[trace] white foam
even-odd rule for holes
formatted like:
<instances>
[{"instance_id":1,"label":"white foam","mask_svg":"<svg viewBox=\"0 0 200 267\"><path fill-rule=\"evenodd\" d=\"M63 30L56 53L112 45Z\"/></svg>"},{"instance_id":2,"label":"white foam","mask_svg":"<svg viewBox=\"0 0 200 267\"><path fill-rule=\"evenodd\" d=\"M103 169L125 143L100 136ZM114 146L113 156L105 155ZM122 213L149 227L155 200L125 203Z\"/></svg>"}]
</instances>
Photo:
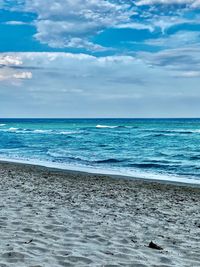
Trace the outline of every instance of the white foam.
<instances>
[{"instance_id":1,"label":"white foam","mask_svg":"<svg viewBox=\"0 0 200 267\"><path fill-rule=\"evenodd\" d=\"M68 135L81 133L80 132L80 131L63 131L58 134Z\"/></svg>"},{"instance_id":2,"label":"white foam","mask_svg":"<svg viewBox=\"0 0 200 267\"><path fill-rule=\"evenodd\" d=\"M101 125L96 125L96 128L109 128L113 129L114 128L118 128L120 126L115 126Z\"/></svg>"},{"instance_id":3,"label":"white foam","mask_svg":"<svg viewBox=\"0 0 200 267\"><path fill-rule=\"evenodd\" d=\"M17 128L12 127L7 130L10 132L17 132L18 128Z\"/></svg>"},{"instance_id":4,"label":"white foam","mask_svg":"<svg viewBox=\"0 0 200 267\"><path fill-rule=\"evenodd\" d=\"M6 125L7 124L0 124L0 127L2 127Z\"/></svg>"},{"instance_id":5,"label":"white foam","mask_svg":"<svg viewBox=\"0 0 200 267\"><path fill-rule=\"evenodd\" d=\"M37 129L33 130L29 129L21 129L13 127L12 127L8 129L2 129L1 131L11 132L20 133L25 133L30 134L28 133L41 134L61 134L66 135L77 134L81 132L79 131L60 131L62 132L58 131L49 130ZM0 123L0 126L3 126L3 124L1 125Z\"/></svg>"},{"instance_id":6,"label":"white foam","mask_svg":"<svg viewBox=\"0 0 200 267\"><path fill-rule=\"evenodd\" d=\"M51 130L47 130L37 129L32 132L36 133L40 133L39 134L43 133L47 133L51 132Z\"/></svg>"}]
</instances>

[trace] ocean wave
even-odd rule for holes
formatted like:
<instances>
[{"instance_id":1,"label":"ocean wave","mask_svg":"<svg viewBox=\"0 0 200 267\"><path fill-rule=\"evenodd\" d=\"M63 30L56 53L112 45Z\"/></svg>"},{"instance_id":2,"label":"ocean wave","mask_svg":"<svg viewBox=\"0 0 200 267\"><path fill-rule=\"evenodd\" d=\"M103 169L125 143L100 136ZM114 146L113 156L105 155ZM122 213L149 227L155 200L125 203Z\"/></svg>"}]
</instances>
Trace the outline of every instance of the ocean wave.
<instances>
[{"instance_id":1,"label":"ocean wave","mask_svg":"<svg viewBox=\"0 0 200 267\"><path fill-rule=\"evenodd\" d=\"M171 136L169 134L159 133L153 133L155 134L150 134L146 136L148 137L160 137Z\"/></svg>"},{"instance_id":2,"label":"ocean wave","mask_svg":"<svg viewBox=\"0 0 200 267\"><path fill-rule=\"evenodd\" d=\"M35 134L49 133L52 131L50 130L44 130L38 129L34 130L30 129L25 129L19 128L11 127L8 129L3 129L2 131L6 132L19 133L37 133Z\"/></svg>"},{"instance_id":3,"label":"ocean wave","mask_svg":"<svg viewBox=\"0 0 200 267\"><path fill-rule=\"evenodd\" d=\"M6 126L6 124L0 124L0 127Z\"/></svg>"},{"instance_id":4,"label":"ocean wave","mask_svg":"<svg viewBox=\"0 0 200 267\"><path fill-rule=\"evenodd\" d=\"M78 131L62 131L60 132L59 133L59 134L66 135L78 134L82 132Z\"/></svg>"},{"instance_id":5,"label":"ocean wave","mask_svg":"<svg viewBox=\"0 0 200 267\"><path fill-rule=\"evenodd\" d=\"M163 159L152 159L148 161L148 163L157 164L164 164L162 165L166 164L168 165L172 164L176 164L178 162L176 161L169 160Z\"/></svg>"},{"instance_id":6,"label":"ocean wave","mask_svg":"<svg viewBox=\"0 0 200 267\"><path fill-rule=\"evenodd\" d=\"M21 133L26 134L52 134L69 135L78 134L82 132L80 131L63 131L57 130L53 131L55 130L45 129L25 129L19 128L11 127L7 129L1 129L0 131L3 132Z\"/></svg>"},{"instance_id":7,"label":"ocean wave","mask_svg":"<svg viewBox=\"0 0 200 267\"><path fill-rule=\"evenodd\" d=\"M52 157L56 160L69 161L76 161L89 164L94 164L115 163L119 163L124 161L124 160L112 158L99 160L89 160L87 157L83 157L79 155L77 156L70 155L70 151L68 154L66 150L56 151L49 150L46 154Z\"/></svg>"},{"instance_id":8,"label":"ocean wave","mask_svg":"<svg viewBox=\"0 0 200 267\"><path fill-rule=\"evenodd\" d=\"M33 133L43 134L44 133L50 133L53 131L49 130L35 129L37 130L33 130Z\"/></svg>"},{"instance_id":9,"label":"ocean wave","mask_svg":"<svg viewBox=\"0 0 200 267\"><path fill-rule=\"evenodd\" d=\"M194 155L196 156L192 156L191 155L190 160L200 160L200 155Z\"/></svg>"},{"instance_id":10,"label":"ocean wave","mask_svg":"<svg viewBox=\"0 0 200 267\"><path fill-rule=\"evenodd\" d=\"M145 136L143 137L156 137L154 138L161 137L171 137L179 135L177 134L183 135L192 134L188 132L179 132L181 133L177 132L164 132L166 133L162 132L164 133L152 133Z\"/></svg>"},{"instance_id":11,"label":"ocean wave","mask_svg":"<svg viewBox=\"0 0 200 267\"><path fill-rule=\"evenodd\" d=\"M31 129L27 129L17 128L12 127L8 129L4 129L3 131L11 132L20 133L27 133L40 134L49 133L53 133L53 132L52 130L48 130L36 129L35 130Z\"/></svg>"},{"instance_id":12,"label":"ocean wave","mask_svg":"<svg viewBox=\"0 0 200 267\"><path fill-rule=\"evenodd\" d=\"M190 134L196 133L200 133L200 131L171 131L171 133L176 133L185 135Z\"/></svg>"},{"instance_id":13,"label":"ocean wave","mask_svg":"<svg viewBox=\"0 0 200 267\"><path fill-rule=\"evenodd\" d=\"M129 128L129 126L124 126L120 125L116 126L104 125L96 125L96 128L102 129L100 128L104 129L107 128L111 129L120 128Z\"/></svg>"},{"instance_id":14,"label":"ocean wave","mask_svg":"<svg viewBox=\"0 0 200 267\"><path fill-rule=\"evenodd\" d=\"M123 160L112 158L108 159L101 160L93 161L95 163L117 163L125 161Z\"/></svg>"},{"instance_id":15,"label":"ocean wave","mask_svg":"<svg viewBox=\"0 0 200 267\"><path fill-rule=\"evenodd\" d=\"M110 128L111 129L118 128L118 126L114 126L102 125L96 125L96 128Z\"/></svg>"},{"instance_id":16,"label":"ocean wave","mask_svg":"<svg viewBox=\"0 0 200 267\"><path fill-rule=\"evenodd\" d=\"M132 163L134 164L128 164L127 167L131 167L142 168L166 168L167 166L168 165L157 163L134 163L136 164Z\"/></svg>"},{"instance_id":17,"label":"ocean wave","mask_svg":"<svg viewBox=\"0 0 200 267\"><path fill-rule=\"evenodd\" d=\"M48 150L47 152L47 156L48 155L52 157L56 160L71 161L81 161L86 162L87 160L86 158L79 156L81 157L77 156L72 156L69 154L71 153L66 150L60 150L56 151L52 150Z\"/></svg>"},{"instance_id":18,"label":"ocean wave","mask_svg":"<svg viewBox=\"0 0 200 267\"><path fill-rule=\"evenodd\" d=\"M18 128L10 127L8 130L10 132L16 132L20 129Z\"/></svg>"},{"instance_id":19,"label":"ocean wave","mask_svg":"<svg viewBox=\"0 0 200 267\"><path fill-rule=\"evenodd\" d=\"M62 156L60 152L57 152L48 150L47 153L47 155L53 157L54 158L61 157Z\"/></svg>"},{"instance_id":20,"label":"ocean wave","mask_svg":"<svg viewBox=\"0 0 200 267\"><path fill-rule=\"evenodd\" d=\"M200 129L186 129L188 130L184 129L180 130L182 129L178 130L170 130L170 132L175 133L185 134L200 133Z\"/></svg>"},{"instance_id":21,"label":"ocean wave","mask_svg":"<svg viewBox=\"0 0 200 267\"><path fill-rule=\"evenodd\" d=\"M188 130L184 129L170 130L161 130L151 129L147 129L144 131L151 132L159 134L177 134L175 133L182 134L187 134L200 133L200 129L186 129Z\"/></svg>"}]
</instances>

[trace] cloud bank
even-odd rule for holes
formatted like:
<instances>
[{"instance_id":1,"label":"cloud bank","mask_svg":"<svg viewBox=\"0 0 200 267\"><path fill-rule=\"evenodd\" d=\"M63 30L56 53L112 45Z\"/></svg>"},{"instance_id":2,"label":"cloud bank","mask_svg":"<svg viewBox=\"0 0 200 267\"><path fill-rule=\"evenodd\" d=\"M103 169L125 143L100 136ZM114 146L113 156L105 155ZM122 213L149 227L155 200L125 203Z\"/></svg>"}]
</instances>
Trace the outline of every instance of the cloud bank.
<instances>
[{"instance_id":1,"label":"cloud bank","mask_svg":"<svg viewBox=\"0 0 200 267\"><path fill-rule=\"evenodd\" d=\"M182 65L181 54L185 52L180 50L179 53L174 51L174 56L179 56L179 68L170 63L171 57L166 54L159 54L155 59L153 54L143 55L143 60L133 56L115 56L99 57L83 54L61 53L11 53L7 55L11 64L0 68L0 79L1 86L0 95L0 111L3 116L11 116L15 113L16 116L35 117L136 117L162 117L173 116L173 114L184 116L194 115L197 110L197 100L199 96L198 80L200 71L196 65L196 70L192 69L186 69ZM191 54L191 65L196 55L194 50ZM190 112L187 111L187 107L191 106L191 102L193 103ZM20 62L20 65L14 65L13 62ZM5 55L3 55L4 61L5 64ZM1 77L8 77L3 80ZM162 70L159 65L163 65Z\"/></svg>"}]
</instances>

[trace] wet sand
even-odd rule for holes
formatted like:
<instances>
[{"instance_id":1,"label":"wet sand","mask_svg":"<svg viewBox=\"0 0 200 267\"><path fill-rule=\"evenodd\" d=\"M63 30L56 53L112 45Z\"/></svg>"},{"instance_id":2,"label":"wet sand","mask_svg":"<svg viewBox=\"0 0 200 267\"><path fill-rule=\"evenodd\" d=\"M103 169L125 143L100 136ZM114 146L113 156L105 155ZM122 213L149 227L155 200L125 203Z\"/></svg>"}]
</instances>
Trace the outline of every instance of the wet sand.
<instances>
[{"instance_id":1,"label":"wet sand","mask_svg":"<svg viewBox=\"0 0 200 267\"><path fill-rule=\"evenodd\" d=\"M67 171L62 171L38 166L1 162L0 169L0 267L46 267L69 266L122 266L145 267L153 266L157 267L186 266L191 267L200 266L200 188L196 187L141 180L131 180L108 176ZM151 241L163 248L162 250L153 249L148 246Z\"/></svg>"}]
</instances>

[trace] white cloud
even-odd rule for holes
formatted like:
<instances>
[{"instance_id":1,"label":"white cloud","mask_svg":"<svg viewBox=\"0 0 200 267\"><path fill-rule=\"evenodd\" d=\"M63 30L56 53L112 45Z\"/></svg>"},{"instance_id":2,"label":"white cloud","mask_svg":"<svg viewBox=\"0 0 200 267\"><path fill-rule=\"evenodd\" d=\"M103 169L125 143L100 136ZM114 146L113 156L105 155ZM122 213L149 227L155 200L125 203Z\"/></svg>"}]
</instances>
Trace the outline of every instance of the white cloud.
<instances>
[{"instance_id":1,"label":"white cloud","mask_svg":"<svg viewBox=\"0 0 200 267\"><path fill-rule=\"evenodd\" d=\"M22 67L23 63L22 57L16 53L6 53L8 54L3 53L1 54L0 55L0 81L8 81L13 82L14 79L31 79L32 77L32 73L30 72L22 72L18 71L16 72L17 69L21 69L19 68Z\"/></svg>"},{"instance_id":2,"label":"white cloud","mask_svg":"<svg viewBox=\"0 0 200 267\"><path fill-rule=\"evenodd\" d=\"M31 79L32 77L32 73L30 72L22 72L20 73L19 71L17 74L16 72L13 76L14 78L19 79Z\"/></svg>"},{"instance_id":3,"label":"white cloud","mask_svg":"<svg viewBox=\"0 0 200 267\"><path fill-rule=\"evenodd\" d=\"M138 6L143 5L152 5L156 4L171 5L177 4L178 5L188 5L195 8L195 7L199 7L200 5L200 1L198 0L140 0L136 3Z\"/></svg>"},{"instance_id":4,"label":"white cloud","mask_svg":"<svg viewBox=\"0 0 200 267\"><path fill-rule=\"evenodd\" d=\"M97 50L102 50L102 47L92 43L88 39L108 27L114 27L120 23L124 23L129 21L129 18L133 12L128 10L129 5L125 4L118 4L110 0L54 0L45 1L33 0L25 0L25 10L36 13L38 15L38 19L34 22L37 29L37 34L34 36L41 42L47 44L52 47L64 48L65 47L72 47L79 48L86 47L86 49Z\"/></svg>"},{"instance_id":5,"label":"white cloud","mask_svg":"<svg viewBox=\"0 0 200 267\"><path fill-rule=\"evenodd\" d=\"M15 55L10 55L0 54L0 66L18 66L22 65L22 61L20 57Z\"/></svg>"},{"instance_id":6,"label":"white cloud","mask_svg":"<svg viewBox=\"0 0 200 267\"><path fill-rule=\"evenodd\" d=\"M185 71L187 72L183 72L177 73L178 78L179 77L188 78L199 78L200 76L200 71Z\"/></svg>"},{"instance_id":7,"label":"white cloud","mask_svg":"<svg viewBox=\"0 0 200 267\"><path fill-rule=\"evenodd\" d=\"M184 8L181 12L176 11L172 13L163 12L161 13L159 9L158 9L156 13L155 12L153 13L151 9L147 12L146 16L142 14L141 19L137 22L133 20L129 22L116 25L115 29L116 28L123 29L128 28L126 29L131 29L142 30L146 29L152 32L156 31L156 30L160 29L163 34L165 34L166 30L176 25L187 24L198 24L199 19L200 18L196 15L195 19L188 19L183 16L184 12Z\"/></svg>"},{"instance_id":8,"label":"white cloud","mask_svg":"<svg viewBox=\"0 0 200 267\"><path fill-rule=\"evenodd\" d=\"M25 25L28 24L22 21L7 21L3 24L10 25Z\"/></svg>"},{"instance_id":9,"label":"white cloud","mask_svg":"<svg viewBox=\"0 0 200 267\"><path fill-rule=\"evenodd\" d=\"M10 68L5 68L7 69L0 69L0 82L2 82L6 81L7 85L8 83L12 84L16 81L19 80L23 80L32 79L32 73L30 72L15 72L15 70ZM16 83L17 87L19 84L20 83Z\"/></svg>"},{"instance_id":10,"label":"white cloud","mask_svg":"<svg viewBox=\"0 0 200 267\"><path fill-rule=\"evenodd\" d=\"M166 49L167 48L174 48L181 47L190 46L199 42L200 40L200 33L198 32L179 31L179 32L176 33L171 35L167 35L167 36L155 39L150 39L145 41L145 44L156 46L160 46Z\"/></svg>"},{"instance_id":11,"label":"white cloud","mask_svg":"<svg viewBox=\"0 0 200 267\"><path fill-rule=\"evenodd\" d=\"M148 64L152 66L158 66L162 68L174 71L180 71L180 73L184 73L183 72L187 73L188 71L192 73L198 71L196 72L200 71L200 51L199 46L195 44L195 45L188 46L184 46L177 48L167 49L160 51L156 53L144 52L138 53L138 57L143 60Z\"/></svg>"},{"instance_id":12,"label":"white cloud","mask_svg":"<svg viewBox=\"0 0 200 267\"><path fill-rule=\"evenodd\" d=\"M116 26L116 28L121 29L133 29L142 30L146 29L150 31L151 32L153 32L155 28L152 25L148 24L137 23L133 22L129 22L129 23L120 24Z\"/></svg>"},{"instance_id":13,"label":"white cloud","mask_svg":"<svg viewBox=\"0 0 200 267\"><path fill-rule=\"evenodd\" d=\"M67 39L64 45L63 42L59 40L55 40L55 41L51 43L51 46L55 48L60 47L58 48L63 48L67 47L72 48L78 48L82 49L83 48L89 51L104 51L109 49L101 46L88 41L86 39L76 38L71 38L68 42Z\"/></svg>"}]
</instances>

